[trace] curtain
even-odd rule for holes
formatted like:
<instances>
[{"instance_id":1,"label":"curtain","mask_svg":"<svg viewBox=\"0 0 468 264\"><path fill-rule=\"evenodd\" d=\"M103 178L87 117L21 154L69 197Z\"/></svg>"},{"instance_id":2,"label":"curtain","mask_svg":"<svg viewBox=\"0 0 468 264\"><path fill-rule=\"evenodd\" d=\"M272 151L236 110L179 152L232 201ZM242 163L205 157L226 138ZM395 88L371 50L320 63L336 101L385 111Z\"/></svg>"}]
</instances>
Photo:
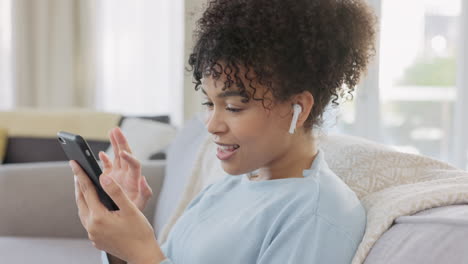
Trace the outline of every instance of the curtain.
<instances>
[{"instance_id":1,"label":"curtain","mask_svg":"<svg viewBox=\"0 0 468 264\"><path fill-rule=\"evenodd\" d=\"M12 98L6 100L14 107L62 108L79 107L136 115L170 115L174 124L181 125L183 118L184 45L184 2L168 0L161 1L147 0L132 1L124 0L12 0L12 41L13 75L11 88L4 91L12 93Z\"/></svg>"},{"instance_id":2,"label":"curtain","mask_svg":"<svg viewBox=\"0 0 468 264\"><path fill-rule=\"evenodd\" d=\"M93 77L93 51L90 27L93 23L93 11L91 3L86 0L16 0L12 2L13 52L13 81L14 85L13 98L13 105L17 107L35 107L48 108L71 107L90 107L94 106Z\"/></svg>"},{"instance_id":3,"label":"curtain","mask_svg":"<svg viewBox=\"0 0 468 264\"><path fill-rule=\"evenodd\" d=\"M97 107L102 110L117 111L132 115L142 115L169 114L173 124L181 125L183 118L183 108L184 50L183 46L184 24L183 1L177 0L156 1L152 0L129 1L125 0L100 0L97 5L97 21L95 30L97 55L96 60Z\"/></svg>"},{"instance_id":4,"label":"curtain","mask_svg":"<svg viewBox=\"0 0 468 264\"><path fill-rule=\"evenodd\" d=\"M12 75L11 67L12 63L11 56L11 51L12 47L11 42L11 0L0 0L0 109L7 109L11 108L12 104L12 80L11 73Z\"/></svg>"}]
</instances>

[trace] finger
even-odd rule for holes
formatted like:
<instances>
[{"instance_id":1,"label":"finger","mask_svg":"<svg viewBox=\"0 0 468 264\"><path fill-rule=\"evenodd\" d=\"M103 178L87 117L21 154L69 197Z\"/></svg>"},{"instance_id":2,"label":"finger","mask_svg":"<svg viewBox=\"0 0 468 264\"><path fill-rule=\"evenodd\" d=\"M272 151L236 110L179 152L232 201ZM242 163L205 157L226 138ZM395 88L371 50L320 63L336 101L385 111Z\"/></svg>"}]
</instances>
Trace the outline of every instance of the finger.
<instances>
[{"instance_id":1,"label":"finger","mask_svg":"<svg viewBox=\"0 0 468 264\"><path fill-rule=\"evenodd\" d=\"M77 178L76 174L74 177L75 178L74 182L75 190L75 198L78 209L78 214L81 222L84 227L86 228L87 224L87 219L89 215L89 210L85 200L82 192L80 188Z\"/></svg>"},{"instance_id":2,"label":"finger","mask_svg":"<svg viewBox=\"0 0 468 264\"><path fill-rule=\"evenodd\" d=\"M144 198L148 198L152 196L153 194L152 188L149 185L146 179L146 177L142 176L140 182L140 189Z\"/></svg>"},{"instance_id":3,"label":"finger","mask_svg":"<svg viewBox=\"0 0 468 264\"><path fill-rule=\"evenodd\" d=\"M116 138L118 144L121 151L124 150L128 152L128 153L132 153L131 149L125 136L122 131L119 127L118 127L114 129L114 134Z\"/></svg>"},{"instance_id":4,"label":"finger","mask_svg":"<svg viewBox=\"0 0 468 264\"><path fill-rule=\"evenodd\" d=\"M146 207L146 205L153 194L152 190L148 183L147 182L145 176L141 177L140 184L141 196L140 194L139 198L136 203L141 211Z\"/></svg>"},{"instance_id":5,"label":"finger","mask_svg":"<svg viewBox=\"0 0 468 264\"><path fill-rule=\"evenodd\" d=\"M127 140L120 128L119 129L118 127L114 129L114 137L118 145L120 153L123 151L125 151L129 153L131 153L131 149L130 148ZM129 166L129 164L124 161L126 160L121 160L122 164L121 165L124 170L128 170ZM121 154L120 157L122 157Z\"/></svg>"},{"instance_id":6,"label":"finger","mask_svg":"<svg viewBox=\"0 0 468 264\"><path fill-rule=\"evenodd\" d=\"M69 163L74 173L77 177L78 182L85 201L89 210L97 212L104 210L108 210L104 206L100 201L97 194L96 189L94 185L89 178L89 176L84 172L80 166L76 161L73 160Z\"/></svg>"},{"instance_id":7,"label":"finger","mask_svg":"<svg viewBox=\"0 0 468 264\"><path fill-rule=\"evenodd\" d=\"M102 186L104 190L111 198L114 201L121 211L126 212L130 212L134 210L135 210L135 208L133 204L129 199L120 186L117 182L115 182L113 178L107 175L104 175L100 177L100 181Z\"/></svg>"},{"instance_id":8,"label":"finger","mask_svg":"<svg viewBox=\"0 0 468 264\"><path fill-rule=\"evenodd\" d=\"M115 129L112 129L109 134L109 136L114 153L114 161L113 166L114 164L115 168L120 169L121 167L121 163L119 154L120 152L118 144L115 137L114 132Z\"/></svg>"},{"instance_id":9,"label":"finger","mask_svg":"<svg viewBox=\"0 0 468 264\"><path fill-rule=\"evenodd\" d=\"M124 179L126 184L129 184L125 186L133 186L135 187L133 191L138 191L139 186L139 182L141 178L141 165L139 161L132 155L125 151L124 150L121 154L122 158L125 160L128 165L130 169L130 172L126 178Z\"/></svg>"},{"instance_id":10,"label":"finger","mask_svg":"<svg viewBox=\"0 0 468 264\"><path fill-rule=\"evenodd\" d=\"M101 151L100 151L98 155L99 155L100 159L103 163L104 171L104 173L108 173L107 172L112 170L112 160L111 162L110 158L105 152Z\"/></svg>"}]
</instances>

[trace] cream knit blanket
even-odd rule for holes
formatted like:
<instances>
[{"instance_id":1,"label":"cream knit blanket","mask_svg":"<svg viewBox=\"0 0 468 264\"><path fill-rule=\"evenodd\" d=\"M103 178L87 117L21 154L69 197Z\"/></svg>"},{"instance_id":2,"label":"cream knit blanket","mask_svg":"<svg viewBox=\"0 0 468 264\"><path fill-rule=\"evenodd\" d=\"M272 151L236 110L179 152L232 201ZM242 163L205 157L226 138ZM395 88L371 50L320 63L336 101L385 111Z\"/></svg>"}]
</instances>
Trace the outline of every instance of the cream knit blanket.
<instances>
[{"instance_id":1,"label":"cream knit blanket","mask_svg":"<svg viewBox=\"0 0 468 264\"><path fill-rule=\"evenodd\" d=\"M363 239L358 248L352 264L358 264L363 263L372 247L384 232L389 229L395 219L400 216L409 215L430 208L456 204L468 203L468 172L459 170L445 163L422 156L398 152L388 147L358 138L340 135L332 135L328 136L321 136L318 141L320 148L324 151L326 160L331 170L335 172L357 195L362 202L367 212L367 225ZM204 187L220 178L225 174L215 156L215 147L207 137L201 147L196 161L197 167L194 168L184 191L182 199L169 221L163 229L160 238L161 243L165 241L170 230L177 220L182 214L188 204Z\"/></svg>"}]
</instances>

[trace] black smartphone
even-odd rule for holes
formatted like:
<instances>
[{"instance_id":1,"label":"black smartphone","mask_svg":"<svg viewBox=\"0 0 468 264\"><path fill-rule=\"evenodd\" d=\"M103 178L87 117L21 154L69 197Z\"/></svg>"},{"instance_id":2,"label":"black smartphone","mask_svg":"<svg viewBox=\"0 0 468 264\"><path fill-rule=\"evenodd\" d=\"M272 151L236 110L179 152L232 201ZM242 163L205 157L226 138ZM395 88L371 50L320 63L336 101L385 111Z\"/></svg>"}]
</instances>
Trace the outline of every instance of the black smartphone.
<instances>
[{"instance_id":1,"label":"black smartphone","mask_svg":"<svg viewBox=\"0 0 468 264\"><path fill-rule=\"evenodd\" d=\"M114 202L103 189L100 183L99 178L102 173L102 171L91 149L85 139L79 135L67 132L61 131L57 133L58 140L64 151L69 160L75 160L87 174L93 183L97 191L100 200L108 210L112 211L120 210Z\"/></svg>"}]
</instances>

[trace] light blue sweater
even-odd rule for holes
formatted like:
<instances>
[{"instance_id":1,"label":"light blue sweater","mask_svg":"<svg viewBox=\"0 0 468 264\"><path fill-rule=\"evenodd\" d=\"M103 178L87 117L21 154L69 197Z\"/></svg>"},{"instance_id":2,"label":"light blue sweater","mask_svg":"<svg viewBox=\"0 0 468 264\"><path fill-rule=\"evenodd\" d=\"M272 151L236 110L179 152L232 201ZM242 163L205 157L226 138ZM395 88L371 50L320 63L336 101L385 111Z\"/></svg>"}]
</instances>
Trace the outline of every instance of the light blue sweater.
<instances>
[{"instance_id":1,"label":"light blue sweater","mask_svg":"<svg viewBox=\"0 0 468 264\"><path fill-rule=\"evenodd\" d=\"M351 262L364 233L366 221L365 210L353 191L329 169L324 159L323 151L319 150L311 168L303 172L304 178L292 178L263 181L250 181L246 175L237 176L229 175L204 189L189 205L184 213L175 224L166 241L161 247L167 259L159 264L287 264L347 264Z\"/></svg>"}]
</instances>

